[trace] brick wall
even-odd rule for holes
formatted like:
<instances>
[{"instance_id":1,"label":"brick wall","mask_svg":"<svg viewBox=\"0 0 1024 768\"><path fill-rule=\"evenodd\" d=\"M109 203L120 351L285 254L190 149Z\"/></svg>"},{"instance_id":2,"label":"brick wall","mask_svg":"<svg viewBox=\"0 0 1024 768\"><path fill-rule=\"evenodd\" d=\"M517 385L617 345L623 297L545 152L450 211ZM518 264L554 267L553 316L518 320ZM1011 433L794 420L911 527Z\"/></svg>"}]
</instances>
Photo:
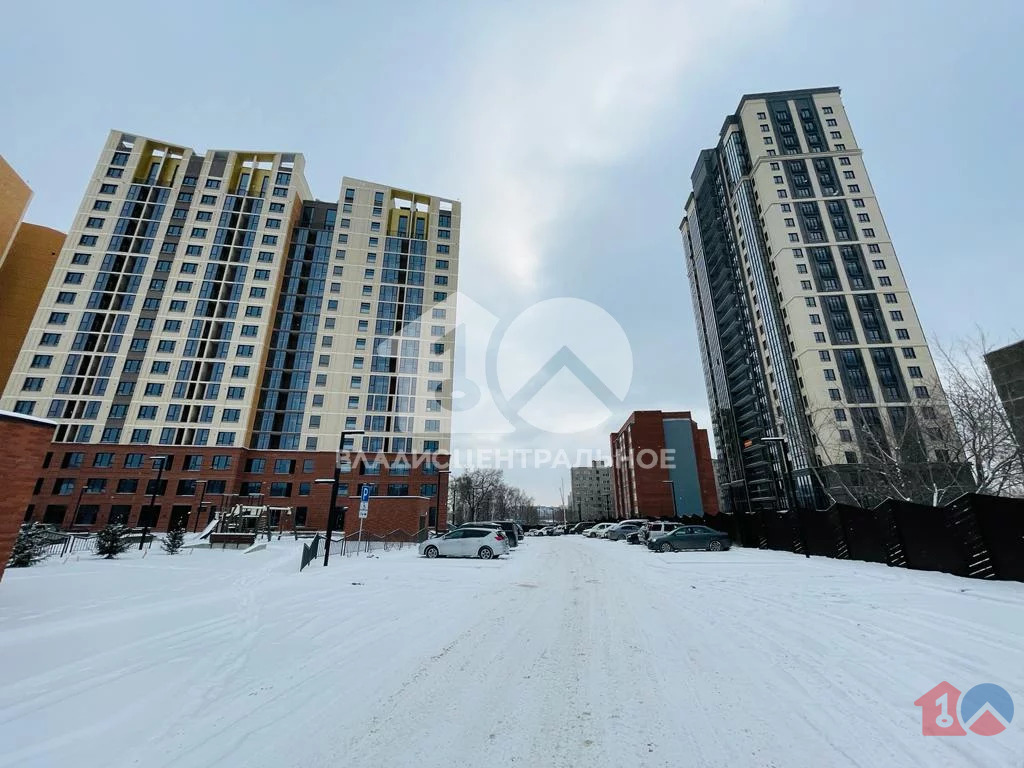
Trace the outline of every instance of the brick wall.
<instances>
[{"instance_id":1,"label":"brick wall","mask_svg":"<svg viewBox=\"0 0 1024 768\"><path fill-rule=\"evenodd\" d=\"M54 424L44 420L28 418L0 410L0 465L3 469L3 492L0 496L0 579L8 560L26 508L31 500L34 481L43 456L46 452L53 434Z\"/></svg>"},{"instance_id":2,"label":"brick wall","mask_svg":"<svg viewBox=\"0 0 1024 768\"><path fill-rule=\"evenodd\" d=\"M32 193L28 186L0 155L0 266L2 264L31 198Z\"/></svg>"},{"instance_id":3,"label":"brick wall","mask_svg":"<svg viewBox=\"0 0 1024 768\"><path fill-rule=\"evenodd\" d=\"M675 515L668 469L660 464L661 453L666 447L663 421L667 418L689 419L692 427L702 507L705 515L718 515L719 508L708 435L706 429L699 429L689 412L636 411L631 414L619 431L610 435L613 464L613 489L617 517L671 517ZM625 445L627 452L631 449L633 458L616 453L616 444ZM636 506L632 501L632 487L636 492Z\"/></svg>"},{"instance_id":4,"label":"brick wall","mask_svg":"<svg viewBox=\"0 0 1024 768\"><path fill-rule=\"evenodd\" d=\"M220 447L138 446L54 443L46 447L29 468L29 497L20 510L24 517L32 504L31 519L50 522L75 530L95 530L107 524L113 512L127 512L127 524L135 526L151 500L146 486L158 476L150 456L167 455L171 466L160 475L164 493L156 495L158 514L155 530L168 530L175 507L177 523L187 514L187 526L191 531L206 524L212 507L219 509L242 503L294 508L300 527L325 530L332 485L314 481L333 477L335 452L267 451ZM354 454L350 471L341 473L337 508L349 507L344 523L349 530L356 517L362 483L373 483L378 487L370 506L388 510L380 519L381 528L397 520L397 524L380 532L375 521L373 531L383 534L399 528L414 533L422 526L418 521L439 503L436 491L422 498L432 484L438 486L441 510L439 523L444 526L448 474L430 472L411 455L408 474L393 474L389 468L395 454L383 455L378 474L368 474L365 464ZM407 485L407 496L388 497L391 485ZM142 455L142 467L125 467L128 454ZM101 492L88 492L89 479L106 482ZM98 455L111 454L109 466L95 466ZM198 469L187 469L187 457L198 457ZM134 488L118 492L118 482L134 482ZM439 454L434 460L443 469L448 457ZM59 480L74 482L60 494ZM199 482L193 492L188 481L206 481L205 491ZM65 466L72 457L81 466ZM200 500L209 505L199 513ZM217 490L216 483L223 483L224 492ZM38 484L38 493L32 496L33 486ZM261 492L261 497L242 495ZM80 514L76 525L76 508Z\"/></svg>"}]
</instances>

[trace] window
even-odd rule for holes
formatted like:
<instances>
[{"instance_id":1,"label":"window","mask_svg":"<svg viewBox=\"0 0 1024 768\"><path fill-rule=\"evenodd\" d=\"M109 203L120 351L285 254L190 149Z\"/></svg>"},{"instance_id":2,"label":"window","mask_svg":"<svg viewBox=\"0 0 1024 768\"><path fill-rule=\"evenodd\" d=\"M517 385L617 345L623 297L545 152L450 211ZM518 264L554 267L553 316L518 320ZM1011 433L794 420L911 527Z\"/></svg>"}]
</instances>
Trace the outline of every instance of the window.
<instances>
[{"instance_id":1,"label":"window","mask_svg":"<svg viewBox=\"0 0 1024 768\"><path fill-rule=\"evenodd\" d=\"M892 310L894 311L890 311L890 316L892 320L897 321L903 321L903 315L901 311L897 310Z\"/></svg>"},{"instance_id":2,"label":"window","mask_svg":"<svg viewBox=\"0 0 1024 768\"><path fill-rule=\"evenodd\" d=\"M905 359L916 359L916 350L912 347L902 347L902 354Z\"/></svg>"},{"instance_id":3,"label":"window","mask_svg":"<svg viewBox=\"0 0 1024 768\"><path fill-rule=\"evenodd\" d=\"M225 408L222 413L221 420L223 422L238 422L240 418L240 409L229 408Z\"/></svg>"},{"instance_id":4,"label":"window","mask_svg":"<svg viewBox=\"0 0 1024 768\"><path fill-rule=\"evenodd\" d=\"M765 145L771 145L774 143L772 137L768 136L764 136L763 139Z\"/></svg>"},{"instance_id":5,"label":"window","mask_svg":"<svg viewBox=\"0 0 1024 768\"><path fill-rule=\"evenodd\" d=\"M123 169L111 167L106 170L106 176L110 178L121 178L123 175Z\"/></svg>"},{"instance_id":6,"label":"window","mask_svg":"<svg viewBox=\"0 0 1024 768\"><path fill-rule=\"evenodd\" d=\"M123 494L133 494L137 492L138 484L138 479L122 479L124 478L118 480L116 488L116 493Z\"/></svg>"},{"instance_id":7,"label":"window","mask_svg":"<svg viewBox=\"0 0 1024 768\"><path fill-rule=\"evenodd\" d=\"M364 369L364 357L353 357L353 369Z\"/></svg>"},{"instance_id":8,"label":"window","mask_svg":"<svg viewBox=\"0 0 1024 768\"><path fill-rule=\"evenodd\" d=\"M19 400L15 402L14 412L25 415L31 415L34 410L35 405L35 401L27 400Z\"/></svg>"},{"instance_id":9,"label":"window","mask_svg":"<svg viewBox=\"0 0 1024 768\"><path fill-rule=\"evenodd\" d=\"M822 361L831 361L831 356L830 351L826 350L819 350L819 359Z\"/></svg>"},{"instance_id":10,"label":"window","mask_svg":"<svg viewBox=\"0 0 1024 768\"><path fill-rule=\"evenodd\" d=\"M810 314L809 317L810 323L813 325L821 325L821 320L820 315L816 314Z\"/></svg>"},{"instance_id":11,"label":"window","mask_svg":"<svg viewBox=\"0 0 1024 768\"><path fill-rule=\"evenodd\" d=\"M852 184L848 185L848 192L853 193L859 193L860 191L859 185L855 184Z\"/></svg>"},{"instance_id":12,"label":"window","mask_svg":"<svg viewBox=\"0 0 1024 768\"><path fill-rule=\"evenodd\" d=\"M112 194L116 193L117 189L117 185L105 183L101 185L99 192L101 194Z\"/></svg>"},{"instance_id":13,"label":"window","mask_svg":"<svg viewBox=\"0 0 1024 768\"><path fill-rule=\"evenodd\" d=\"M163 394L164 384L160 383L151 382L146 384L144 392L146 396L160 396Z\"/></svg>"},{"instance_id":14,"label":"window","mask_svg":"<svg viewBox=\"0 0 1024 768\"><path fill-rule=\"evenodd\" d=\"M151 429L133 429L131 435L130 442L138 444L143 444L150 442Z\"/></svg>"},{"instance_id":15,"label":"window","mask_svg":"<svg viewBox=\"0 0 1024 768\"><path fill-rule=\"evenodd\" d=\"M790 242L799 242L799 234L797 233L789 233L788 237Z\"/></svg>"},{"instance_id":16,"label":"window","mask_svg":"<svg viewBox=\"0 0 1024 768\"><path fill-rule=\"evenodd\" d=\"M781 190L777 190L777 194L778 198L783 199L788 198L788 192L783 189L779 189Z\"/></svg>"},{"instance_id":17,"label":"window","mask_svg":"<svg viewBox=\"0 0 1024 768\"><path fill-rule=\"evenodd\" d=\"M834 411L835 420L839 422L843 422L847 421L847 415L845 410L837 407Z\"/></svg>"},{"instance_id":18,"label":"window","mask_svg":"<svg viewBox=\"0 0 1024 768\"><path fill-rule=\"evenodd\" d=\"M216 202L216 196L205 194L201 196L200 203L204 205L214 205Z\"/></svg>"},{"instance_id":19,"label":"window","mask_svg":"<svg viewBox=\"0 0 1024 768\"><path fill-rule=\"evenodd\" d=\"M232 377L237 378L247 378L250 370L249 366L245 365L234 365L232 368Z\"/></svg>"},{"instance_id":20,"label":"window","mask_svg":"<svg viewBox=\"0 0 1024 768\"><path fill-rule=\"evenodd\" d=\"M846 179L852 179L856 178L855 176L855 172L851 170L847 170L843 172L843 177Z\"/></svg>"},{"instance_id":21,"label":"window","mask_svg":"<svg viewBox=\"0 0 1024 768\"><path fill-rule=\"evenodd\" d=\"M805 274L809 271L807 265L799 262L796 266L797 272L800 274Z\"/></svg>"},{"instance_id":22,"label":"window","mask_svg":"<svg viewBox=\"0 0 1024 768\"><path fill-rule=\"evenodd\" d=\"M52 355L34 355L30 365L31 368L43 368L41 369L49 368L53 359Z\"/></svg>"},{"instance_id":23,"label":"window","mask_svg":"<svg viewBox=\"0 0 1024 768\"><path fill-rule=\"evenodd\" d=\"M63 304L73 304L76 297L76 293L72 292L65 292L63 291L58 293L56 300L56 303Z\"/></svg>"},{"instance_id":24,"label":"window","mask_svg":"<svg viewBox=\"0 0 1024 768\"><path fill-rule=\"evenodd\" d=\"M236 355L239 357L243 357L248 358L253 356L254 350L254 345L238 345L236 349Z\"/></svg>"},{"instance_id":25,"label":"window","mask_svg":"<svg viewBox=\"0 0 1024 768\"><path fill-rule=\"evenodd\" d=\"M875 232L873 228L865 228L862 232L864 237L875 237Z\"/></svg>"},{"instance_id":26,"label":"window","mask_svg":"<svg viewBox=\"0 0 1024 768\"><path fill-rule=\"evenodd\" d=\"M425 422L425 432L440 432L440 421L433 419L426 419Z\"/></svg>"},{"instance_id":27,"label":"window","mask_svg":"<svg viewBox=\"0 0 1024 768\"><path fill-rule=\"evenodd\" d=\"M348 408L353 409L359 407L359 396L349 396L348 401Z\"/></svg>"},{"instance_id":28,"label":"window","mask_svg":"<svg viewBox=\"0 0 1024 768\"><path fill-rule=\"evenodd\" d=\"M266 218L266 227L270 229L281 229L281 220L276 218Z\"/></svg>"},{"instance_id":29,"label":"window","mask_svg":"<svg viewBox=\"0 0 1024 768\"><path fill-rule=\"evenodd\" d=\"M843 137L842 136L841 132L837 131L831 131L829 136L833 139L840 139Z\"/></svg>"},{"instance_id":30,"label":"window","mask_svg":"<svg viewBox=\"0 0 1024 768\"><path fill-rule=\"evenodd\" d=\"M235 432L226 432L222 431L217 433L216 444L221 445L229 446L234 444L235 438Z\"/></svg>"},{"instance_id":31,"label":"window","mask_svg":"<svg viewBox=\"0 0 1024 768\"><path fill-rule=\"evenodd\" d=\"M245 393L245 387L227 387L227 399L231 399L236 400L244 399Z\"/></svg>"},{"instance_id":32,"label":"window","mask_svg":"<svg viewBox=\"0 0 1024 768\"><path fill-rule=\"evenodd\" d=\"M882 286L892 286L891 280L888 276L879 276L879 284Z\"/></svg>"},{"instance_id":33,"label":"window","mask_svg":"<svg viewBox=\"0 0 1024 768\"><path fill-rule=\"evenodd\" d=\"M884 260L879 259L872 261L873 267L880 270L886 269L886 265Z\"/></svg>"},{"instance_id":34,"label":"window","mask_svg":"<svg viewBox=\"0 0 1024 768\"><path fill-rule=\"evenodd\" d=\"M807 280L802 280L800 284L801 284L801 289L806 290L812 290L812 285L811 281Z\"/></svg>"},{"instance_id":35,"label":"window","mask_svg":"<svg viewBox=\"0 0 1024 768\"><path fill-rule=\"evenodd\" d=\"M923 376L921 368L917 366L908 366L908 373L911 378L923 378Z\"/></svg>"},{"instance_id":36,"label":"window","mask_svg":"<svg viewBox=\"0 0 1024 768\"><path fill-rule=\"evenodd\" d=\"M265 245L277 245L277 236L275 235L263 234L261 242Z\"/></svg>"},{"instance_id":37,"label":"window","mask_svg":"<svg viewBox=\"0 0 1024 768\"><path fill-rule=\"evenodd\" d=\"M852 432L848 429L840 429L839 432L840 440L843 442L852 442Z\"/></svg>"},{"instance_id":38,"label":"window","mask_svg":"<svg viewBox=\"0 0 1024 768\"><path fill-rule=\"evenodd\" d=\"M928 388L925 386L914 386L914 392L915 396L920 399L924 399L928 398L929 394Z\"/></svg>"},{"instance_id":39,"label":"window","mask_svg":"<svg viewBox=\"0 0 1024 768\"><path fill-rule=\"evenodd\" d=\"M896 335L897 339L904 340L909 340L910 336L908 330L900 328L901 329L896 329Z\"/></svg>"},{"instance_id":40,"label":"window","mask_svg":"<svg viewBox=\"0 0 1024 768\"><path fill-rule=\"evenodd\" d=\"M44 379L40 377L26 377L23 384L22 391L41 391Z\"/></svg>"},{"instance_id":41,"label":"window","mask_svg":"<svg viewBox=\"0 0 1024 768\"><path fill-rule=\"evenodd\" d=\"M834 369L824 369L824 377L826 381L836 381L836 375Z\"/></svg>"}]
</instances>

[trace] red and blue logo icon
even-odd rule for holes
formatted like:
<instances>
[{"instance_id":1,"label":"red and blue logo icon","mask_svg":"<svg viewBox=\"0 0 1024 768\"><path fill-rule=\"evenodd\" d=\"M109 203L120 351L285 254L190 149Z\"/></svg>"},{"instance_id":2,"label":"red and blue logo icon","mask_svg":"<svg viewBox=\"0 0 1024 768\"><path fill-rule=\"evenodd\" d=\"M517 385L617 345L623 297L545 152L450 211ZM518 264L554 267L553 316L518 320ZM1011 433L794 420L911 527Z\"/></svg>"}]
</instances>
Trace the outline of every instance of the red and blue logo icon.
<instances>
[{"instance_id":1,"label":"red and blue logo icon","mask_svg":"<svg viewBox=\"0 0 1024 768\"><path fill-rule=\"evenodd\" d=\"M913 702L922 709L922 734L928 736L947 736L966 735L965 726L973 733L985 736L997 735L1005 730L1012 720L1014 711L1013 701L1009 693L1002 687L993 683L985 683L974 686L965 694L945 680Z\"/></svg>"}]
</instances>

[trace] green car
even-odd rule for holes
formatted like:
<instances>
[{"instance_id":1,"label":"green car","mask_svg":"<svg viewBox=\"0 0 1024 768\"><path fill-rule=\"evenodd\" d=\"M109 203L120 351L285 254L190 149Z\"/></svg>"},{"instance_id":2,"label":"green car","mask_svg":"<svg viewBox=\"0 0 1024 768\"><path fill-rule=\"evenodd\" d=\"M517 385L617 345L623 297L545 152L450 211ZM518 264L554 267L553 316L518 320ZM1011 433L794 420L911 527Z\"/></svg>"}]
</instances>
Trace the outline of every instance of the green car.
<instances>
[{"instance_id":1,"label":"green car","mask_svg":"<svg viewBox=\"0 0 1024 768\"><path fill-rule=\"evenodd\" d=\"M648 548L655 551L667 552L685 550L701 550L718 551L730 549L731 541L727 534L705 526L695 525L683 525L666 535L648 541Z\"/></svg>"}]
</instances>

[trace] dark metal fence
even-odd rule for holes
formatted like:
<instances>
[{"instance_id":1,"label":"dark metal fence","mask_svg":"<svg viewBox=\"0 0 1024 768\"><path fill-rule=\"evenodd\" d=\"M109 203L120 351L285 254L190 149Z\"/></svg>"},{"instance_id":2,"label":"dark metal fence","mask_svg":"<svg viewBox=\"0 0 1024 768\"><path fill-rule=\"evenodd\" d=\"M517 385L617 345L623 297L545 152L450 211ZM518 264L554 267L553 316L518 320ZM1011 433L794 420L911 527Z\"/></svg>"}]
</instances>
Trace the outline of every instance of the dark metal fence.
<instances>
[{"instance_id":1,"label":"dark metal fence","mask_svg":"<svg viewBox=\"0 0 1024 768\"><path fill-rule=\"evenodd\" d=\"M827 510L802 510L798 512L770 512L736 516L724 514L699 521L726 532L746 546L801 553L804 541L810 554L843 559L861 560L920 570L942 571L966 577L1024 581L1024 500L967 494L942 507L931 507L890 499L871 510L837 503Z\"/></svg>"}]
</instances>

